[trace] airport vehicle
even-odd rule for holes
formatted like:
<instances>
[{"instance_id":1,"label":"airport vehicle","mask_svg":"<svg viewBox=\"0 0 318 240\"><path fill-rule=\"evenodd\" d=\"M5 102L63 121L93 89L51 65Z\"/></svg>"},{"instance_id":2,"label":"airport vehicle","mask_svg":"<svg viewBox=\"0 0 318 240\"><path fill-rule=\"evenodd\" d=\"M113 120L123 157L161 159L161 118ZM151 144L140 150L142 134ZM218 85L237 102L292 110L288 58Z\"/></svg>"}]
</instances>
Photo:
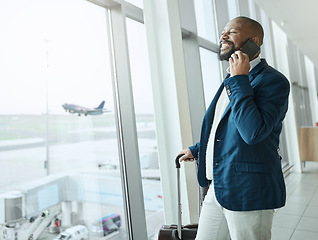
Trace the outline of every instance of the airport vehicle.
<instances>
[{"instance_id":1,"label":"airport vehicle","mask_svg":"<svg viewBox=\"0 0 318 240\"><path fill-rule=\"evenodd\" d=\"M92 235L101 236L105 236L119 230L119 229L121 225L121 219L119 214L112 213L102 217L96 221L95 222L91 227L91 233Z\"/></svg>"},{"instance_id":2,"label":"airport vehicle","mask_svg":"<svg viewBox=\"0 0 318 240\"><path fill-rule=\"evenodd\" d=\"M65 109L65 111L73 114L76 113L79 115L77 116L81 116L81 114L84 114L85 116L90 115L99 115L105 113L103 112L108 112L108 111L104 109L104 107L105 101L102 101L98 107L94 108L89 108L73 104L70 104L66 103L61 106Z\"/></svg>"},{"instance_id":3,"label":"airport vehicle","mask_svg":"<svg viewBox=\"0 0 318 240\"><path fill-rule=\"evenodd\" d=\"M84 240L88 239L88 231L86 227L82 225L77 225L75 226L74 226L65 230L65 231L59 234L54 240Z\"/></svg>"}]
</instances>

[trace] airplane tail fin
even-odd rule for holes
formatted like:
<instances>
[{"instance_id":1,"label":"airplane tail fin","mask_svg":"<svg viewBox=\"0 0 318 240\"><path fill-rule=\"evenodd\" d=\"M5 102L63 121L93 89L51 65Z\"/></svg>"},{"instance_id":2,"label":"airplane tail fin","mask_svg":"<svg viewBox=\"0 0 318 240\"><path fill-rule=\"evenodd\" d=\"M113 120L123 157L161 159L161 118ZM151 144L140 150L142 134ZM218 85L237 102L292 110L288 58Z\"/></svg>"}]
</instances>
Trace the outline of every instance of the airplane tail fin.
<instances>
[{"instance_id":1,"label":"airplane tail fin","mask_svg":"<svg viewBox=\"0 0 318 240\"><path fill-rule=\"evenodd\" d=\"M100 102L102 103L95 109L103 109L104 107L105 101Z\"/></svg>"}]
</instances>

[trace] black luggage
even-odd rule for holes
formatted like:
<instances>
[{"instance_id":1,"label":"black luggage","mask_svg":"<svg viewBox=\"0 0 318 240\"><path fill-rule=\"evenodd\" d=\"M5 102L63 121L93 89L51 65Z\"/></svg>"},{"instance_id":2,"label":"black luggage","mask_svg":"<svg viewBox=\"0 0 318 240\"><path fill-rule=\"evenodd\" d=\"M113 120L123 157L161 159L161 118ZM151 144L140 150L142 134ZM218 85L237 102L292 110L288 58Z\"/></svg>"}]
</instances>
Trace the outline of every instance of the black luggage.
<instances>
[{"instance_id":1,"label":"black luggage","mask_svg":"<svg viewBox=\"0 0 318 240\"><path fill-rule=\"evenodd\" d=\"M158 240L180 240L179 236L178 235L177 225L163 225L160 230L158 238ZM196 224L190 224L181 227L181 239L184 240L194 240L196 236L198 225Z\"/></svg>"},{"instance_id":2,"label":"black luggage","mask_svg":"<svg viewBox=\"0 0 318 240\"><path fill-rule=\"evenodd\" d=\"M198 227L198 224L191 224L183 226L181 224L181 201L180 180L180 166L179 159L182 155L183 154L179 155L178 155L175 161L176 166L177 170L177 180L178 202L178 225L172 224L174 225L163 225L159 231L158 240L193 240L195 239Z\"/></svg>"}]
</instances>

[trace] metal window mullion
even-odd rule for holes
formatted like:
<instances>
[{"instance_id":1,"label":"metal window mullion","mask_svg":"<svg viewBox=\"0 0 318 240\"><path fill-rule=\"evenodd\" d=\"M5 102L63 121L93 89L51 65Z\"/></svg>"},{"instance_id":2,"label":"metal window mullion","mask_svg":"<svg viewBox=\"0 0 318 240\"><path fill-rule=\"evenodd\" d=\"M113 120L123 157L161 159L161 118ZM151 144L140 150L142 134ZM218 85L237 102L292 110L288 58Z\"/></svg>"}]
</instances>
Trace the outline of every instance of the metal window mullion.
<instances>
[{"instance_id":1,"label":"metal window mullion","mask_svg":"<svg viewBox=\"0 0 318 240\"><path fill-rule=\"evenodd\" d=\"M143 10L140 8L130 3L126 2L125 3L125 11L126 17L127 17L143 24L144 23Z\"/></svg>"},{"instance_id":2,"label":"metal window mullion","mask_svg":"<svg viewBox=\"0 0 318 240\"><path fill-rule=\"evenodd\" d=\"M125 165L123 163L124 154L123 150L124 146L123 142L123 138L121 118L119 101L118 86L116 79L117 79L116 73L116 69L115 65L113 40L111 30L111 23L110 10L106 8L106 16L108 41L109 45L110 53L110 61L112 64L111 70L112 76L112 83L114 96L115 118L117 132L118 148L119 159L120 168L122 183L122 190L124 198L123 200L124 204L125 216L127 228L128 238L129 240L132 237L131 218L129 207L129 196L125 182L126 182L127 177Z\"/></svg>"},{"instance_id":3,"label":"metal window mullion","mask_svg":"<svg viewBox=\"0 0 318 240\"><path fill-rule=\"evenodd\" d=\"M86 0L92 3L107 9L111 9L114 5L115 6L123 4L125 5L125 15L130 18L141 23L144 23L143 13L143 9L140 8L128 2L127 2L120 0Z\"/></svg>"},{"instance_id":4,"label":"metal window mullion","mask_svg":"<svg viewBox=\"0 0 318 240\"><path fill-rule=\"evenodd\" d=\"M198 36L197 38L198 44L201 47L207 50L217 53L219 48L219 46L217 44L207 40L203 38Z\"/></svg>"},{"instance_id":5,"label":"metal window mullion","mask_svg":"<svg viewBox=\"0 0 318 240\"><path fill-rule=\"evenodd\" d=\"M137 132L133 100L132 86L130 73L128 47L125 20L125 15L123 12L122 5L112 6L108 12L108 23L110 30L112 55L113 69L113 82L117 129L118 137L119 152L124 200L128 233L128 239L147 239L146 223L140 166L138 149Z\"/></svg>"},{"instance_id":6,"label":"metal window mullion","mask_svg":"<svg viewBox=\"0 0 318 240\"><path fill-rule=\"evenodd\" d=\"M119 4L121 4L121 0L86 0L92 3L102 7L106 9L110 9L110 8Z\"/></svg>"}]
</instances>

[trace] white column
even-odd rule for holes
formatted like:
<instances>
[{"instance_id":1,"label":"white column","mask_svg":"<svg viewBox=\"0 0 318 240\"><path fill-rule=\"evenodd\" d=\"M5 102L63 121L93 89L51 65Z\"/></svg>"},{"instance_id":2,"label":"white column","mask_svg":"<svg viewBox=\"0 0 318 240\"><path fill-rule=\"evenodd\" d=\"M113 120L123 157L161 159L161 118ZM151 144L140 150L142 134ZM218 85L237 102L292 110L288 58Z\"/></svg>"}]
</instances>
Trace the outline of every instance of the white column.
<instances>
[{"instance_id":1,"label":"white column","mask_svg":"<svg viewBox=\"0 0 318 240\"><path fill-rule=\"evenodd\" d=\"M176 0L160 0L152 1L144 0L144 15L149 52L151 76L153 91L156 123L158 144L160 168L166 224L177 223L177 202L176 179L176 170L174 160L179 151L191 145L192 145L192 138L190 117L184 58L182 46L182 41L178 1ZM183 216L190 216L189 210L187 205L187 201L183 201ZM182 223L190 222L190 217ZM182 180L180 184L184 184ZM183 170L185 165L182 165Z\"/></svg>"}]
</instances>

